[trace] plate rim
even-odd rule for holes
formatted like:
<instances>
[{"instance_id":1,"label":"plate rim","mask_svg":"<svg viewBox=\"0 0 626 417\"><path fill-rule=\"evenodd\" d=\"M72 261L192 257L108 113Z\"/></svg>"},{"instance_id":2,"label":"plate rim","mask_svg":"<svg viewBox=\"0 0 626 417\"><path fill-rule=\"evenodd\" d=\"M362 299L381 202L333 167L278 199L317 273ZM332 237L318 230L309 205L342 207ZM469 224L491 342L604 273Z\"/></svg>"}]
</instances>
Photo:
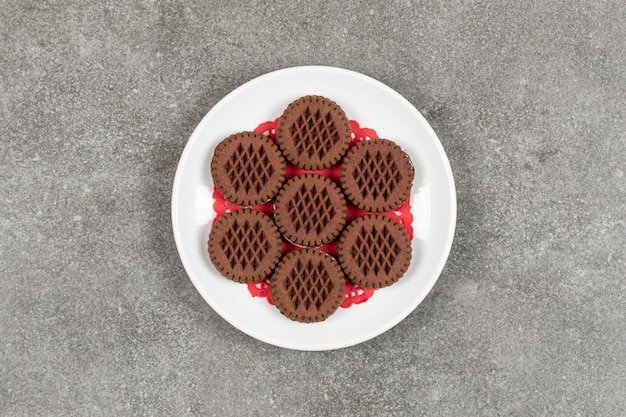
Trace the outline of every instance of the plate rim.
<instances>
[{"instance_id":1,"label":"plate rim","mask_svg":"<svg viewBox=\"0 0 626 417\"><path fill-rule=\"evenodd\" d=\"M456 230L457 214L457 204L456 187L449 159L438 136L430 124L411 102L395 90L378 80L356 71L334 66L312 65L303 65L284 68L265 73L249 80L234 89L220 99L202 118L189 137L180 156L174 178L171 197L171 205L172 227L178 255L188 277L205 302L228 323L243 333L265 343L283 348L304 351L326 351L349 347L359 344L374 338L386 332L402 321L413 311L417 308L431 291L441 275L449 257ZM195 139L203 129L213 113L218 112L228 98L234 95L256 83L264 82L268 78L280 76L285 73L303 72L307 71L333 73L340 73L358 78L362 81L372 84L398 99L412 113L435 140L433 143L442 162L448 186L448 197L450 201L449 230L443 246L444 250L439 258L429 283L421 297L417 297L391 320L371 331L365 332L359 337L354 337L348 341L303 346L299 344L279 341L266 337L261 333L252 328L243 329L225 317L223 310L209 302L204 289L198 285L192 269L182 254L182 247L180 225L177 221L179 210L177 198L180 191L183 170L188 159Z\"/></svg>"}]
</instances>

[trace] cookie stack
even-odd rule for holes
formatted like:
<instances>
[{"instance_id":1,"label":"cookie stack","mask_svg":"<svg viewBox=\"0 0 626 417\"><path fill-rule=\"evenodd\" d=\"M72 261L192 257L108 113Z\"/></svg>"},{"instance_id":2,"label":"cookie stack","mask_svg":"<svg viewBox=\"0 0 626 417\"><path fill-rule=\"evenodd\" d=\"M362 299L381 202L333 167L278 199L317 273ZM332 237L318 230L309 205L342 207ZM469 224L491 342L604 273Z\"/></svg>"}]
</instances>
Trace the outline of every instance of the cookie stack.
<instances>
[{"instance_id":1,"label":"cookie stack","mask_svg":"<svg viewBox=\"0 0 626 417\"><path fill-rule=\"evenodd\" d=\"M215 267L227 278L244 283L259 281L271 275L270 288L272 299L282 314L295 321L306 322L323 321L336 311L344 297L346 279L365 288L381 288L393 284L405 274L411 259L411 246L408 234L399 223L381 214L395 209L407 201L414 176L414 168L408 155L390 139L367 140L350 147L351 134L350 123L343 110L333 101L321 96L304 96L288 105L280 117L276 131L276 142L263 135L247 132L241 132L227 137L218 144L211 162L211 172L215 185L228 201L246 207L223 215L213 225L208 242L208 252ZM346 224L349 203L368 213ZM249 207L274 201L272 217ZM307 172L285 180L288 163ZM320 251L318 247L336 242L336 257ZM340 177L332 179L324 175L326 168L340 168ZM283 255L283 241L302 248Z\"/></svg>"}]
</instances>

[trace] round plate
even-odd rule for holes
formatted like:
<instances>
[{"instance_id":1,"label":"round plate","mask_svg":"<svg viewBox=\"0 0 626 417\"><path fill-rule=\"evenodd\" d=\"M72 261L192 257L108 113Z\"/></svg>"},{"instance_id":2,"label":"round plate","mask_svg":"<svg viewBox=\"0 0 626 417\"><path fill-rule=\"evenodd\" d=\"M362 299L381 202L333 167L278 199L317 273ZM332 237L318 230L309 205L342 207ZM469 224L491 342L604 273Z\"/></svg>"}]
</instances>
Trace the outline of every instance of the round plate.
<instances>
[{"instance_id":1,"label":"round plate","mask_svg":"<svg viewBox=\"0 0 626 417\"><path fill-rule=\"evenodd\" d=\"M302 350L328 350L355 345L381 334L401 321L415 309L431 290L443 268L451 248L456 220L456 196L452 172L444 150L435 133L423 116L402 96L387 86L367 76L348 70L330 67L306 66L285 69L266 74L244 84L226 96L209 111L192 134L181 156L173 185L172 206L173 231L180 258L194 286L213 309L236 328L257 339L280 347ZM260 123L278 118L290 102L303 95L322 95L337 102L351 120L356 120L361 126L374 129L380 137L391 139L408 152L415 166L415 179L411 194L412 212L414 216L413 260L405 276L392 286L376 291L368 301L345 309L341 308L324 322L308 324L290 321L263 298L253 298L245 285L228 280L220 275L210 261L207 250L207 241L213 216L212 181L209 168L214 149L219 141L233 133L253 129Z\"/></svg>"}]
</instances>

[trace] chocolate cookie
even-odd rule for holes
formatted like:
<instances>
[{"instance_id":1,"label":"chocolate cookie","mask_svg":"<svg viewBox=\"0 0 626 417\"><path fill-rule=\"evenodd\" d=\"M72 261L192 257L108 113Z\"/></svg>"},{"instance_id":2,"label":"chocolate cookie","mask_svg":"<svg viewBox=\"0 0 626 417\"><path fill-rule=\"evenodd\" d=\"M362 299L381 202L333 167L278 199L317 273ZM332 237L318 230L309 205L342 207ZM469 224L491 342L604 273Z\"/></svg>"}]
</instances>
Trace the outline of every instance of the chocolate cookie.
<instances>
[{"instance_id":1,"label":"chocolate cookie","mask_svg":"<svg viewBox=\"0 0 626 417\"><path fill-rule=\"evenodd\" d=\"M407 200L414 176L414 168L408 155L397 145L393 141L385 139L372 139L360 143L352 147L347 153L342 163L341 172L341 185L348 199L356 206L364 210L372 212L386 212L398 207Z\"/></svg>"},{"instance_id":2,"label":"chocolate cookie","mask_svg":"<svg viewBox=\"0 0 626 417\"><path fill-rule=\"evenodd\" d=\"M232 280L243 283L258 281L267 277L277 264L282 254L282 242L279 231L271 218L259 211L247 208L228 213L219 218L213 225L208 239L208 250L211 260L220 273Z\"/></svg>"},{"instance_id":3,"label":"chocolate cookie","mask_svg":"<svg viewBox=\"0 0 626 417\"><path fill-rule=\"evenodd\" d=\"M243 206L256 205L267 201L274 197L284 182L286 163L277 145L270 139L263 135L250 132L241 132L227 137L218 144L211 162L211 172L215 185L228 201Z\"/></svg>"},{"instance_id":4,"label":"chocolate cookie","mask_svg":"<svg viewBox=\"0 0 626 417\"><path fill-rule=\"evenodd\" d=\"M337 248L337 255L340 263L348 278L356 284L366 288L379 288L391 285L403 276L409 266L412 254L409 236L402 226L390 218L379 215L365 215L351 222L343 232L338 241Z\"/></svg>"},{"instance_id":5,"label":"chocolate cookie","mask_svg":"<svg viewBox=\"0 0 626 417\"><path fill-rule=\"evenodd\" d=\"M276 132L277 143L287 159L293 164L304 169L318 169L327 168L337 163L347 151L351 135L350 123L343 110L332 100L319 96L304 96L291 103L284 111L279 120Z\"/></svg>"},{"instance_id":6,"label":"chocolate cookie","mask_svg":"<svg viewBox=\"0 0 626 417\"><path fill-rule=\"evenodd\" d=\"M331 241L337 237L345 225L347 208L346 201L339 187L331 180L326 177L315 174L305 174L291 178L287 181L276 197L274 211L274 217L280 231L290 241L303 246L316 247Z\"/></svg>"},{"instance_id":7,"label":"chocolate cookie","mask_svg":"<svg viewBox=\"0 0 626 417\"><path fill-rule=\"evenodd\" d=\"M303 322L316 322L323 321L336 311L343 301L345 290L345 276L336 260L330 255L314 249L299 249L291 252L284 256L277 267L270 281L271 298L282 314L293 320Z\"/></svg>"}]
</instances>

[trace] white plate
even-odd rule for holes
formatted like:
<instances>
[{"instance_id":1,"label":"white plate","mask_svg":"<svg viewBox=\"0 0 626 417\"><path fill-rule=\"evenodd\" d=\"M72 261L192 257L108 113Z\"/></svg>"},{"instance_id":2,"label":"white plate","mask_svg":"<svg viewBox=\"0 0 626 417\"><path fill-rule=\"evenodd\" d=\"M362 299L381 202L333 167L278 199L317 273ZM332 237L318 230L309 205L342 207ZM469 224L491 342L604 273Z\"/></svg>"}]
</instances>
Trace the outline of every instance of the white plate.
<instances>
[{"instance_id":1,"label":"white plate","mask_svg":"<svg viewBox=\"0 0 626 417\"><path fill-rule=\"evenodd\" d=\"M452 172L444 150L435 133L423 116L402 96L382 83L359 73L332 67L309 66L284 69L263 75L235 89L212 108L193 132L181 156L174 181L172 200L173 231L180 258L192 282L209 305L234 327L259 340L281 347L302 350L327 350L351 346L370 339L390 329L413 311L431 290L443 268L452 244L456 219L456 196ZM413 260L405 276L392 286L379 290L366 302L346 309L341 308L324 322L309 324L294 322L286 318L263 298L252 298L246 285L233 282L221 276L211 263L207 251L207 240L213 215L212 182L209 170L210 159L218 142L232 133L254 129L259 123L279 117L285 107L298 97L311 94L325 96L339 103L350 119L358 121L361 126L374 129L380 137L392 139L408 152L416 168L416 174L411 194L412 211L414 216Z\"/></svg>"}]
</instances>

